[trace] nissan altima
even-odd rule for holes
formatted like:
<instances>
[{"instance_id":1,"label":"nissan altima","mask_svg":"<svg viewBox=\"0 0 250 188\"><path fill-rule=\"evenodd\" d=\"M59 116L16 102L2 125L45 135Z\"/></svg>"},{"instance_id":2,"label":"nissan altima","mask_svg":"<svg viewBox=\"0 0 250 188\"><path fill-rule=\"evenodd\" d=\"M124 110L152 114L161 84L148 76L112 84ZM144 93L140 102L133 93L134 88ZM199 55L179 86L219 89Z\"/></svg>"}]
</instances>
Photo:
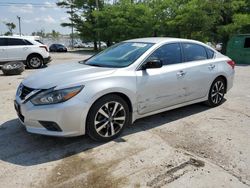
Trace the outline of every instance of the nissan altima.
<instances>
[{"instance_id":1,"label":"nissan altima","mask_svg":"<svg viewBox=\"0 0 250 188\"><path fill-rule=\"evenodd\" d=\"M54 136L75 136L87 134L93 139L101 141L107 141L115 138L120 135L125 127L140 118L172 109L200 102L206 102L210 107L215 107L221 104L224 100L224 95L233 87L234 71L235 63L229 58L225 56L208 46L200 42L192 40L172 38L141 38L126 41L116 44L94 56L86 60L78 62L52 66L38 72L24 79L17 89L14 105L20 120L28 132Z\"/></svg>"}]
</instances>

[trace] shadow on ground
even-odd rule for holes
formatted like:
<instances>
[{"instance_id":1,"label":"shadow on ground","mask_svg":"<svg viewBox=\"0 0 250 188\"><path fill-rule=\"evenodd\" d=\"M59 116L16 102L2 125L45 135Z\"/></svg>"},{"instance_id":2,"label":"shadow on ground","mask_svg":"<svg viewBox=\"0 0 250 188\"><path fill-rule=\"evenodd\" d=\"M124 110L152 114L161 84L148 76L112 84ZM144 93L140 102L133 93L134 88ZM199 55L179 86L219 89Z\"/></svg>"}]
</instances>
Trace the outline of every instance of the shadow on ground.
<instances>
[{"instance_id":1,"label":"shadow on ground","mask_svg":"<svg viewBox=\"0 0 250 188\"><path fill-rule=\"evenodd\" d=\"M0 127L0 160L14 164L25 166L30 166L44 163L61 159L90 149L97 147L105 143L99 143L92 140L87 136L83 136L71 138L65 138L51 137L27 133L24 128L20 123L18 119L14 119L3 123ZM118 143L126 141L122 137L127 135L134 134L141 131L145 131L165 124L171 122L208 110L209 108L203 105L199 104L189 106L169 111L152 116L141 119L137 121L131 126L127 127L121 137L113 141Z\"/></svg>"}]
</instances>

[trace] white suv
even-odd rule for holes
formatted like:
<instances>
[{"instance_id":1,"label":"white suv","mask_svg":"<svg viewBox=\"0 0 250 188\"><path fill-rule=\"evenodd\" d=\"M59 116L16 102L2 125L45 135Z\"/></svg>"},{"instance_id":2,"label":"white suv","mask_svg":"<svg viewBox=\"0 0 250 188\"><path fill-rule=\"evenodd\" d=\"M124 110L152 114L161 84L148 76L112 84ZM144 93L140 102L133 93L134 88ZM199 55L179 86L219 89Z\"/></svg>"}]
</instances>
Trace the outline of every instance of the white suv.
<instances>
[{"instance_id":1,"label":"white suv","mask_svg":"<svg viewBox=\"0 0 250 188\"><path fill-rule=\"evenodd\" d=\"M50 62L51 58L49 54L47 46L43 44L39 41L35 40L35 38L22 36L21 37L5 36L0 36L0 64L1 64L12 61L21 61L29 67L34 69L39 68L43 65Z\"/></svg>"}]
</instances>

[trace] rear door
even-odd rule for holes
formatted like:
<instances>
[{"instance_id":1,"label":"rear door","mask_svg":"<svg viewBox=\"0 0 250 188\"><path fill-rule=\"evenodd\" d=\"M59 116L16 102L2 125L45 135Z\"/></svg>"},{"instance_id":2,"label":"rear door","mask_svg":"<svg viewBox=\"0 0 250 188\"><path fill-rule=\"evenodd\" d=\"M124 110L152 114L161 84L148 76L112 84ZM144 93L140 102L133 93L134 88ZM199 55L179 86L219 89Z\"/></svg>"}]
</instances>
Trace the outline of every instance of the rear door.
<instances>
[{"instance_id":1,"label":"rear door","mask_svg":"<svg viewBox=\"0 0 250 188\"><path fill-rule=\"evenodd\" d=\"M29 51L28 48L32 44L26 40L17 38L7 38L7 46L6 48L8 56L9 61L16 61L20 60L21 61L26 60L26 58L28 54Z\"/></svg>"},{"instance_id":2,"label":"rear door","mask_svg":"<svg viewBox=\"0 0 250 188\"><path fill-rule=\"evenodd\" d=\"M184 65L183 71L185 75L184 78L184 87L183 87L185 94L184 102L190 101L202 98L206 96L209 90L212 81L215 77L217 70L217 64L213 61L216 61L212 58L214 57L214 53L211 49L207 48L204 46L194 43L181 43L183 51L184 57L184 61L183 65Z\"/></svg>"},{"instance_id":3,"label":"rear door","mask_svg":"<svg viewBox=\"0 0 250 188\"><path fill-rule=\"evenodd\" d=\"M6 39L4 38L0 38L0 62L4 62L9 60L8 59L6 48Z\"/></svg>"}]
</instances>

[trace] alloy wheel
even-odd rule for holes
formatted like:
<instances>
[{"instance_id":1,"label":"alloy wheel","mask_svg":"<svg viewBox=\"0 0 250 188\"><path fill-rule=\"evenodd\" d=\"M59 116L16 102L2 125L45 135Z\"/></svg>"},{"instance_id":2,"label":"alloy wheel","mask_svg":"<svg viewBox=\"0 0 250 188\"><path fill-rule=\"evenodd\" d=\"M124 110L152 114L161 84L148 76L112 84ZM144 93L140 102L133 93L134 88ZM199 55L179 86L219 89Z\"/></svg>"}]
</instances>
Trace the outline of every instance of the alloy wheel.
<instances>
[{"instance_id":1,"label":"alloy wheel","mask_svg":"<svg viewBox=\"0 0 250 188\"><path fill-rule=\"evenodd\" d=\"M219 104L222 100L224 96L225 91L225 87L223 82L221 80L217 80L219 81L215 82L212 88L211 95L211 99L214 104Z\"/></svg>"},{"instance_id":2,"label":"alloy wheel","mask_svg":"<svg viewBox=\"0 0 250 188\"><path fill-rule=\"evenodd\" d=\"M94 124L96 132L101 136L104 137L111 137L115 135L120 132L120 131L123 127L126 121L126 113L125 109L122 104L116 101L112 101L104 104L97 112L95 116Z\"/></svg>"}]
</instances>

